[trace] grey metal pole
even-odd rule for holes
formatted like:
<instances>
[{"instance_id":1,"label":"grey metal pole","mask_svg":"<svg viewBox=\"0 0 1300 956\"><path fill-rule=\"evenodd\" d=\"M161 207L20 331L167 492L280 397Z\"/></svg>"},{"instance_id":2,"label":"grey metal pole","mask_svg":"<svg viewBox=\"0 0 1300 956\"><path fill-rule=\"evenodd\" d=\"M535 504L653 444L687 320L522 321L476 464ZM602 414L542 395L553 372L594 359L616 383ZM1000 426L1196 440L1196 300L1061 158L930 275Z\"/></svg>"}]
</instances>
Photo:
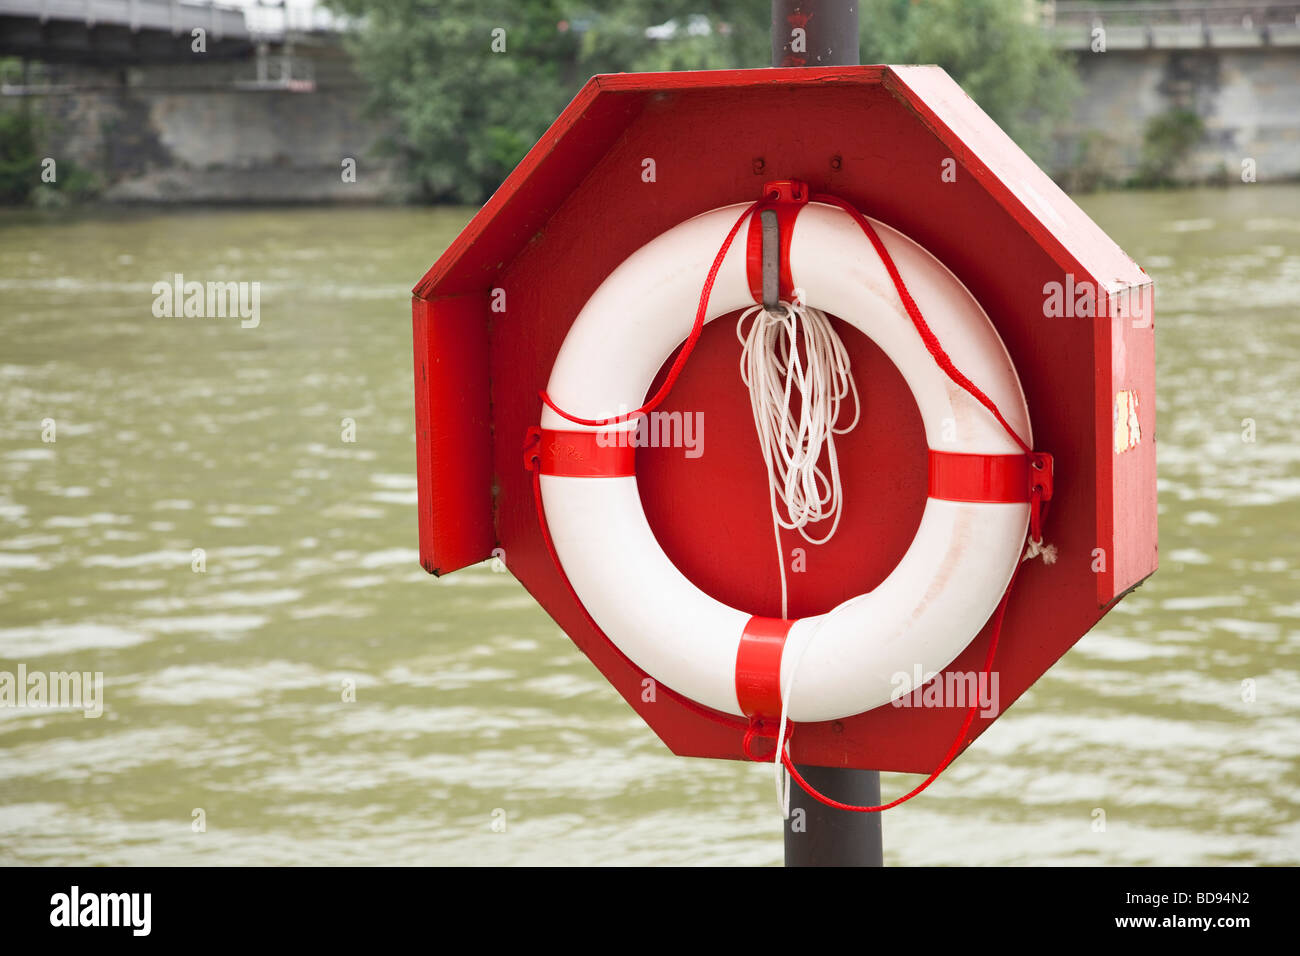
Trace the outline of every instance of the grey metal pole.
<instances>
[{"instance_id":1,"label":"grey metal pole","mask_svg":"<svg viewBox=\"0 0 1300 956\"><path fill-rule=\"evenodd\" d=\"M792 780L790 790L790 817L785 821L784 846L786 866L844 866L883 867L882 823L880 813L856 813L830 808L812 798ZM875 806L881 803L880 778L878 771L796 765L800 774L818 791L840 802L860 806Z\"/></svg>"},{"instance_id":2,"label":"grey metal pole","mask_svg":"<svg viewBox=\"0 0 1300 956\"><path fill-rule=\"evenodd\" d=\"M792 781L789 819L785 822L784 845L786 866L883 866L882 829L880 813L856 813L833 809L813 799ZM806 66L857 65L860 61L858 0L772 0L772 66ZM817 790L842 803L873 806L880 804L880 779L877 771L797 765L800 774Z\"/></svg>"},{"instance_id":3,"label":"grey metal pole","mask_svg":"<svg viewBox=\"0 0 1300 956\"><path fill-rule=\"evenodd\" d=\"M772 66L777 67L856 65L860 64L858 0L772 0Z\"/></svg>"}]
</instances>

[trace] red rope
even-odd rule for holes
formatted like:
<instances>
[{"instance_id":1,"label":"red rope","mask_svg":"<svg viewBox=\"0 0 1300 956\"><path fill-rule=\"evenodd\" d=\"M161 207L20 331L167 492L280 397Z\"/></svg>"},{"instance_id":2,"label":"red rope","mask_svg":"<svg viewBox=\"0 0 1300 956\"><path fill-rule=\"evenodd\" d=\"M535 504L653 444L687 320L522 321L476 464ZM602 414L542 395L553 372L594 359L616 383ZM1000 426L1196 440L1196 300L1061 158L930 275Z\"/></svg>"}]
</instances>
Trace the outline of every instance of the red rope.
<instances>
[{"instance_id":1,"label":"red rope","mask_svg":"<svg viewBox=\"0 0 1300 956\"><path fill-rule=\"evenodd\" d=\"M888 803L876 806L861 806L842 803L824 795L804 779L798 771L785 748L781 749L781 760L787 771L803 790L820 803L842 811L857 812L881 812L908 801L926 789L947 767L962 748L962 744L980 705L977 699L972 705L951 747L940 763L923 782L906 794ZM995 613L993 627L983 673L984 682L987 687L1010 593L1019 569L1018 561Z\"/></svg>"},{"instance_id":2,"label":"red rope","mask_svg":"<svg viewBox=\"0 0 1300 956\"><path fill-rule=\"evenodd\" d=\"M998 408L986 394L957 369L922 316L921 312L906 287L889 253L869 221L857 209L838 197L824 194L812 196L812 201L836 206L851 216L859 225L872 243L887 270L915 328L935 361L951 380L970 394L988 410L1026 454L1032 453L1032 449L1007 422Z\"/></svg>"},{"instance_id":3,"label":"red rope","mask_svg":"<svg viewBox=\"0 0 1300 956\"><path fill-rule=\"evenodd\" d=\"M554 403L545 390L539 392L542 401L560 416L574 423L592 427L597 427L618 424L642 415L657 407L668 395L695 347L702 332L707 314L707 308L712 289L726 255L741 225L760 202L756 201L747 207L732 226L714 260L703 287L692 329L661 387L650 400L634 411L604 419L585 419L569 414Z\"/></svg>"},{"instance_id":4,"label":"red rope","mask_svg":"<svg viewBox=\"0 0 1300 956\"><path fill-rule=\"evenodd\" d=\"M1010 425L992 400L956 367L926 322L905 284L892 258L869 220L854 207L838 197L820 194L812 197L812 201L835 206L850 215L868 237L885 267L914 326L934 360L950 379L988 409L1009 435L1028 455L1033 450ZM881 812L907 801L924 791L947 767L960 751L979 706L978 701L973 703L952 745L943 759L925 780L910 792L888 803L870 807L845 804L824 795L802 778L784 746L780 752L781 760L787 771L806 793L822 804L847 812ZM983 674L986 686L989 679L1008 600L1020 566L1018 561L995 612L989 648ZM1035 488L1030 514L1037 515L1042 506Z\"/></svg>"}]
</instances>

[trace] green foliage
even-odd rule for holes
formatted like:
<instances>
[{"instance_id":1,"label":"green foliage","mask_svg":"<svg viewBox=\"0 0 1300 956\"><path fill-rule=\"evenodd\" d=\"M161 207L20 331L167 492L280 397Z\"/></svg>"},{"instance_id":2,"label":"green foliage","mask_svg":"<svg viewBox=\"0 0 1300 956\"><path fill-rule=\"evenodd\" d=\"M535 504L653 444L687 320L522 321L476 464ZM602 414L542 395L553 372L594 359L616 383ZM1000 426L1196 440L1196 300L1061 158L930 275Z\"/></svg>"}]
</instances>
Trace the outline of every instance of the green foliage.
<instances>
[{"instance_id":1,"label":"green foliage","mask_svg":"<svg viewBox=\"0 0 1300 956\"><path fill-rule=\"evenodd\" d=\"M36 207L49 209L61 208L95 199L103 190L103 184L98 176L67 159L58 161L57 170L57 181L52 183L38 182L29 199Z\"/></svg>"},{"instance_id":2,"label":"green foliage","mask_svg":"<svg viewBox=\"0 0 1300 956\"><path fill-rule=\"evenodd\" d=\"M860 19L864 26L861 54L862 62L935 64L944 68L963 88L1024 150L1041 161L1049 145L1052 129L1078 93L1079 85L1070 63L1054 49L1037 24L1037 5L1015 0L861 0Z\"/></svg>"},{"instance_id":3,"label":"green foliage","mask_svg":"<svg viewBox=\"0 0 1300 956\"><path fill-rule=\"evenodd\" d=\"M359 71L374 89L376 106L395 121L389 147L403 157L419 196L432 201L480 202L493 191L591 74L607 72L765 67L770 59L770 2L766 0L525 0L327 0L336 10L358 18L363 26L348 39ZM945 68L1021 145L1035 155L1045 150L1051 123L1064 112L1077 88L1073 73L1037 29L1033 6L1012 0L861 0L862 62L935 63ZM504 30L505 53L493 52L494 30ZM670 36L654 39L645 34L651 26Z\"/></svg>"},{"instance_id":4,"label":"green foliage","mask_svg":"<svg viewBox=\"0 0 1300 956\"><path fill-rule=\"evenodd\" d=\"M376 93L376 105L396 121L397 131L390 145L406 159L416 187L424 199L481 201L535 142L585 78L578 73L579 35L561 26L566 14L564 0L531 0L525 3L485 0L335 0L335 8L364 19L364 27L348 39L359 70ZM493 52L494 30L504 29L505 53Z\"/></svg>"},{"instance_id":5,"label":"green foliage","mask_svg":"<svg viewBox=\"0 0 1300 956\"><path fill-rule=\"evenodd\" d=\"M602 4L602 15L586 18L581 50L582 64L590 72L644 72L740 68L766 66L770 60L770 2L742 2L735 0L666 0L659 2L638 2L630 0ZM674 27L675 35L668 39L651 39L646 36L647 27Z\"/></svg>"},{"instance_id":6,"label":"green foliage","mask_svg":"<svg viewBox=\"0 0 1300 956\"><path fill-rule=\"evenodd\" d=\"M9 205L24 204L29 200L40 181L40 159L37 153L35 124L29 111L25 109L0 111L0 204Z\"/></svg>"},{"instance_id":7,"label":"green foliage","mask_svg":"<svg viewBox=\"0 0 1300 956\"><path fill-rule=\"evenodd\" d=\"M1069 193L1091 192L1122 185L1122 179L1115 171L1122 166L1119 140L1108 133L1094 130L1085 130L1078 135L1072 158L1059 172L1058 184Z\"/></svg>"},{"instance_id":8,"label":"green foliage","mask_svg":"<svg viewBox=\"0 0 1300 956\"><path fill-rule=\"evenodd\" d=\"M1177 108L1155 116L1148 121L1145 131L1140 163L1135 185L1151 187L1168 186L1176 183L1178 169L1205 131L1205 125L1199 114L1189 109Z\"/></svg>"},{"instance_id":9,"label":"green foliage","mask_svg":"<svg viewBox=\"0 0 1300 956\"><path fill-rule=\"evenodd\" d=\"M60 207L94 198L103 189L97 176L69 160L59 160L53 169L57 179L53 182L44 182L43 177L44 167L41 153L42 127L25 103L14 109L0 109L0 205L33 205L44 208Z\"/></svg>"}]
</instances>

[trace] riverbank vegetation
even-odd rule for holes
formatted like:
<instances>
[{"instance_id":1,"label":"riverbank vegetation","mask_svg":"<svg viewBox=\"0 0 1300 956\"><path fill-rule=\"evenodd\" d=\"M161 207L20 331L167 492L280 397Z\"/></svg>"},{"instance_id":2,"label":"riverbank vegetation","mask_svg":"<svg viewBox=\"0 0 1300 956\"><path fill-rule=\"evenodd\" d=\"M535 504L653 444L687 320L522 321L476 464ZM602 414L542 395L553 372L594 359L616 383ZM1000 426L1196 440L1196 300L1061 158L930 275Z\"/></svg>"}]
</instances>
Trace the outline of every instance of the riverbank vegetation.
<instances>
[{"instance_id":1,"label":"riverbank vegetation","mask_svg":"<svg viewBox=\"0 0 1300 956\"><path fill-rule=\"evenodd\" d=\"M361 28L347 38L357 69L372 87L376 108L391 114L398 130L385 147L401 159L419 197L427 201L483 202L592 73L756 67L770 62L770 4L753 0L611 0L598 4L576 0L380 0L328 0L333 8L358 20ZM1009 0L861 0L861 62L934 63L944 67L982 107L1036 159L1044 160L1055 124L1063 119L1079 86L1069 62L1053 48L1036 25L1034 7Z\"/></svg>"},{"instance_id":2,"label":"riverbank vegetation","mask_svg":"<svg viewBox=\"0 0 1300 956\"><path fill-rule=\"evenodd\" d=\"M25 98L16 97L7 102L0 99L0 205L29 205L46 208L87 201L98 195L100 188L98 177L69 160L59 161L44 154L41 145L46 133L44 120ZM0 58L0 84L7 84L21 74L21 62L12 58Z\"/></svg>"},{"instance_id":3,"label":"riverbank vegetation","mask_svg":"<svg viewBox=\"0 0 1300 956\"><path fill-rule=\"evenodd\" d=\"M392 196L429 203L481 203L492 193L590 76L596 73L740 68L766 65L770 59L770 3L760 0L323 0L356 26L341 38L371 95L373 113L391 131L378 147L404 174ZM1186 161L1206 138L1204 122L1194 111L1176 108L1149 120L1144 134L1071 129L1071 112L1082 93L1072 54L1056 49L1041 29L1034 0L859 0L862 63L934 63L944 68L1022 148L1070 191L1196 184ZM113 183L115 173L92 155L83 169L49 145L69 138L23 94L0 98L0 204L57 207L93 198ZM26 84L21 61L0 58L0 80L9 92ZM1227 182L1227 170L1211 182Z\"/></svg>"}]
</instances>

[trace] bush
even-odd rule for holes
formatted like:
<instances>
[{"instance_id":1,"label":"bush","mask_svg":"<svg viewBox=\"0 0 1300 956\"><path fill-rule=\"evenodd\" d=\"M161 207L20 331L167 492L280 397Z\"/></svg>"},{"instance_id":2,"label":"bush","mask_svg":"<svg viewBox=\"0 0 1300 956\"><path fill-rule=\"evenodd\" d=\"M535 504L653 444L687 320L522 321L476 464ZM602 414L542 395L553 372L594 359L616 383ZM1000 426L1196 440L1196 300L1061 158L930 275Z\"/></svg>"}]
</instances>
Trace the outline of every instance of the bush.
<instances>
[{"instance_id":1,"label":"bush","mask_svg":"<svg viewBox=\"0 0 1300 956\"><path fill-rule=\"evenodd\" d=\"M0 110L0 204L19 205L27 203L40 182L40 158L37 153L35 123L28 109L23 108L16 110Z\"/></svg>"},{"instance_id":2,"label":"bush","mask_svg":"<svg viewBox=\"0 0 1300 956\"><path fill-rule=\"evenodd\" d=\"M1177 172L1205 131L1204 122L1194 110L1177 108L1151 118L1146 125L1139 168L1133 185L1147 187L1158 187L1174 185L1178 181Z\"/></svg>"},{"instance_id":3,"label":"bush","mask_svg":"<svg viewBox=\"0 0 1300 956\"><path fill-rule=\"evenodd\" d=\"M33 205L44 208L55 208L92 199L102 190L102 184L95 174L66 159L59 160L54 168L56 179L52 182L44 182L45 161L41 153L41 128L28 109L0 111L0 205Z\"/></svg>"}]
</instances>

